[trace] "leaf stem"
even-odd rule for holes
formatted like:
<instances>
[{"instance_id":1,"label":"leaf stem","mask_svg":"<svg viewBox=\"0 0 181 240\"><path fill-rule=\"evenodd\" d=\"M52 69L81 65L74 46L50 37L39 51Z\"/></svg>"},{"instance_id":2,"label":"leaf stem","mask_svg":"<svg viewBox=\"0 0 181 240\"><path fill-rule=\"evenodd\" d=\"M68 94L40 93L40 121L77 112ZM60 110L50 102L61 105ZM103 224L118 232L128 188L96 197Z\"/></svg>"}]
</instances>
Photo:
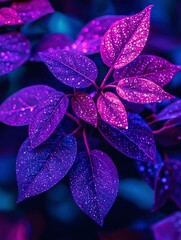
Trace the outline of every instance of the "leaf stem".
<instances>
[{"instance_id":1,"label":"leaf stem","mask_svg":"<svg viewBox=\"0 0 181 240\"><path fill-rule=\"evenodd\" d=\"M105 84L113 69L113 67L111 67L104 78L101 84L100 88L103 88Z\"/></svg>"},{"instance_id":2,"label":"leaf stem","mask_svg":"<svg viewBox=\"0 0 181 240\"><path fill-rule=\"evenodd\" d=\"M103 90L109 88L116 88L116 85L115 85L110 84L105 86L101 89Z\"/></svg>"},{"instance_id":3,"label":"leaf stem","mask_svg":"<svg viewBox=\"0 0 181 240\"><path fill-rule=\"evenodd\" d=\"M161 133L163 130L168 129L172 127L176 127L178 125L173 124L172 125L164 126L161 128L157 130L152 130L152 133L155 134Z\"/></svg>"},{"instance_id":4,"label":"leaf stem","mask_svg":"<svg viewBox=\"0 0 181 240\"><path fill-rule=\"evenodd\" d=\"M81 126L78 126L75 130L71 132L71 135L74 135L75 134L80 130Z\"/></svg>"},{"instance_id":5,"label":"leaf stem","mask_svg":"<svg viewBox=\"0 0 181 240\"><path fill-rule=\"evenodd\" d=\"M76 122L78 126L81 126L81 124L78 118L75 117L71 114L67 112L66 113L65 115L69 117L71 119Z\"/></svg>"},{"instance_id":6,"label":"leaf stem","mask_svg":"<svg viewBox=\"0 0 181 240\"><path fill-rule=\"evenodd\" d=\"M90 156L90 150L89 145L87 139L85 128L83 130L83 135L84 141L88 155Z\"/></svg>"}]
</instances>

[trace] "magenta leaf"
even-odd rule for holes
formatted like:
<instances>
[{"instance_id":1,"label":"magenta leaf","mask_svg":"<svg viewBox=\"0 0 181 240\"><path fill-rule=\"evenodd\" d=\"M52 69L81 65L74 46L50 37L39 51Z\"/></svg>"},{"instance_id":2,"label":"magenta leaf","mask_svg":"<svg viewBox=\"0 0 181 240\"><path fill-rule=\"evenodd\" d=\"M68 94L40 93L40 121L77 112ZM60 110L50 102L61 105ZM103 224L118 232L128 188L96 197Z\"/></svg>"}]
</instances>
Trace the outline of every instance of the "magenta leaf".
<instances>
[{"instance_id":1,"label":"magenta leaf","mask_svg":"<svg viewBox=\"0 0 181 240\"><path fill-rule=\"evenodd\" d=\"M121 69L115 70L113 75L115 80L118 81L124 78L137 77L143 78L152 81L158 85L162 87L169 83L178 71L181 70L181 67L170 63L166 60L160 57L155 56L151 55L141 55L128 65Z\"/></svg>"},{"instance_id":2,"label":"magenta leaf","mask_svg":"<svg viewBox=\"0 0 181 240\"><path fill-rule=\"evenodd\" d=\"M77 151L77 145L76 140L73 135L69 135L65 136L64 132L58 128L53 134L47 141L37 148L32 150L30 146L30 140L28 139L23 143L19 151L17 159L16 167L16 171L18 186L19 191L18 202L30 197L41 193L49 189L59 182L67 173L72 166L76 157Z\"/></svg>"},{"instance_id":3,"label":"magenta leaf","mask_svg":"<svg viewBox=\"0 0 181 240\"><path fill-rule=\"evenodd\" d=\"M6 7L2 8L0 8L0 26L7 25L13 25L22 24L23 22L21 18L16 11L10 8Z\"/></svg>"},{"instance_id":4,"label":"magenta leaf","mask_svg":"<svg viewBox=\"0 0 181 240\"><path fill-rule=\"evenodd\" d=\"M72 194L78 206L91 218L100 225L102 226L105 217L109 211L113 204L117 195L118 191L118 183L119 183L117 170L114 164L108 155L103 152L99 150L92 150L89 155L85 152L79 153L73 166L70 172L70 186Z\"/></svg>"},{"instance_id":5,"label":"magenta leaf","mask_svg":"<svg viewBox=\"0 0 181 240\"><path fill-rule=\"evenodd\" d=\"M74 112L78 117L91 124L95 127L97 127L97 119L98 119L96 106L93 100L89 95L85 93L78 92L74 94L72 98L72 108Z\"/></svg>"},{"instance_id":6,"label":"magenta leaf","mask_svg":"<svg viewBox=\"0 0 181 240\"><path fill-rule=\"evenodd\" d=\"M140 54L144 47L146 43L149 34L150 20L150 15L152 6L149 6L141 12L137 14L132 16L128 16L118 21L111 26L106 33L103 38L100 49L101 57L103 61L106 65L115 69L119 69L119 68L123 67L132 61Z\"/></svg>"},{"instance_id":7,"label":"magenta leaf","mask_svg":"<svg viewBox=\"0 0 181 240\"><path fill-rule=\"evenodd\" d=\"M26 1L23 2L21 0L20 2L16 2L12 3L11 8L15 10L19 15L22 19L24 23L30 22L40 18L43 16L54 12L54 10L51 5L49 1L47 0L30 0Z\"/></svg>"},{"instance_id":8,"label":"magenta leaf","mask_svg":"<svg viewBox=\"0 0 181 240\"><path fill-rule=\"evenodd\" d=\"M132 158L136 160L155 163L157 162L156 149L156 147L151 129L149 127L146 123L139 115L131 113L128 113L128 130L124 130L119 128L113 127L101 120L99 122L98 127L100 132L105 139L116 149L128 157Z\"/></svg>"},{"instance_id":9,"label":"magenta leaf","mask_svg":"<svg viewBox=\"0 0 181 240\"><path fill-rule=\"evenodd\" d=\"M127 114L124 106L117 96L114 94L110 92L105 92L107 93L104 93L98 98L97 103L97 108L100 115L103 120L109 124L115 126L124 128L128 128Z\"/></svg>"},{"instance_id":10,"label":"magenta leaf","mask_svg":"<svg viewBox=\"0 0 181 240\"><path fill-rule=\"evenodd\" d=\"M159 113L157 116L157 119L161 121L164 120L172 119L177 117L181 117L181 100L179 100L181 99L177 100L167 106L160 112Z\"/></svg>"},{"instance_id":11,"label":"magenta leaf","mask_svg":"<svg viewBox=\"0 0 181 240\"><path fill-rule=\"evenodd\" d=\"M33 110L30 120L29 127L29 134L31 146L31 148L34 148L41 144L47 139L48 139L53 132L56 128L64 116L68 106L69 101L67 96L62 92L51 92L46 98L39 102Z\"/></svg>"},{"instance_id":12,"label":"magenta leaf","mask_svg":"<svg viewBox=\"0 0 181 240\"><path fill-rule=\"evenodd\" d=\"M94 62L83 54L75 51L69 50L55 50L57 51L49 52L45 52L39 53L40 56L42 60L47 66L54 76L59 80L65 84L71 87L80 88L84 88L89 86L94 83L97 77L98 73L98 72L97 68Z\"/></svg>"},{"instance_id":13,"label":"magenta leaf","mask_svg":"<svg viewBox=\"0 0 181 240\"><path fill-rule=\"evenodd\" d=\"M167 99L172 99L175 97L166 92L159 86L153 82L146 79L141 78L137 77L133 77L131 78L127 78L120 80L116 88L116 90L119 96L125 100L135 103L144 104L156 102L160 102Z\"/></svg>"},{"instance_id":14,"label":"magenta leaf","mask_svg":"<svg viewBox=\"0 0 181 240\"><path fill-rule=\"evenodd\" d=\"M71 46L71 45L73 41L68 35L60 33L53 33L51 34L45 35L38 43L34 48L32 51L31 58L30 56L30 61L41 61L41 59L38 54L40 52L49 51L53 51L54 49L58 50L59 49L63 49Z\"/></svg>"},{"instance_id":15,"label":"magenta leaf","mask_svg":"<svg viewBox=\"0 0 181 240\"><path fill-rule=\"evenodd\" d=\"M152 226L152 230L154 235L154 239L157 240L177 240L181 239L181 234L180 230L181 224L181 212L177 212L160 221L156 223Z\"/></svg>"},{"instance_id":16,"label":"magenta leaf","mask_svg":"<svg viewBox=\"0 0 181 240\"><path fill-rule=\"evenodd\" d=\"M87 55L92 54L98 53L100 50L100 46L102 38L111 25L115 22L123 18L125 16L108 15L106 16L102 16L95 19L94 19L84 26L81 30L77 37L76 41L72 44L72 48L78 51L82 52Z\"/></svg>"},{"instance_id":17,"label":"magenta leaf","mask_svg":"<svg viewBox=\"0 0 181 240\"><path fill-rule=\"evenodd\" d=\"M155 193L154 198L155 198L154 202L154 206L153 208L154 210L158 210L159 208L163 206L169 197L171 191L172 179L172 175L171 170L166 166L168 165L163 165L159 170L157 175L156 178L154 189Z\"/></svg>"},{"instance_id":18,"label":"magenta leaf","mask_svg":"<svg viewBox=\"0 0 181 240\"><path fill-rule=\"evenodd\" d=\"M2 34L0 36L0 76L6 74L10 72L16 68L20 66L28 59L30 52L30 48L31 48L29 40L23 35L22 34L17 32L12 32L14 33L10 33Z\"/></svg>"},{"instance_id":19,"label":"magenta leaf","mask_svg":"<svg viewBox=\"0 0 181 240\"><path fill-rule=\"evenodd\" d=\"M29 124L30 118L31 115L34 108L38 103L40 101L45 98L48 94L56 90L48 86L42 85L36 85L34 86L27 87L15 93L4 101L0 106L0 121L6 124L13 126L21 126Z\"/></svg>"}]
</instances>

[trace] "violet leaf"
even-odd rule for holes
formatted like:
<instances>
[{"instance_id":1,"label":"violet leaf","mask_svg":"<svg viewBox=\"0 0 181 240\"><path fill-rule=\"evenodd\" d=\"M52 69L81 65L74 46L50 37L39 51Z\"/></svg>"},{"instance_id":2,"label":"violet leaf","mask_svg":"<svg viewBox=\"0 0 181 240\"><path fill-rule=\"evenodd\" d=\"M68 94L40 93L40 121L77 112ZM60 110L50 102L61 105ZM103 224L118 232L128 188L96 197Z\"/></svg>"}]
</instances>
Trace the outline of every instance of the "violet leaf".
<instances>
[{"instance_id":1,"label":"violet leaf","mask_svg":"<svg viewBox=\"0 0 181 240\"><path fill-rule=\"evenodd\" d=\"M65 84L71 87L78 88L85 88L90 86L96 80L98 73L97 67L93 61L85 56L84 54L71 50L56 50L52 52L45 52L39 53L40 56L42 60L47 66L48 68L56 78Z\"/></svg>"},{"instance_id":2,"label":"violet leaf","mask_svg":"<svg viewBox=\"0 0 181 240\"><path fill-rule=\"evenodd\" d=\"M97 127L97 121L98 119L96 106L93 100L89 95L85 93L78 92L74 94L72 98L72 108L74 112L78 117L91 124L95 127Z\"/></svg>"},{"instance_id":3,"label":"violet leaf","mask_svg":"<svg viewBox=\"0 0 181 240\"><path fill-rule=\"evenodd\" d=\"M12 9L7 7L2 7L4 8L0 8L0 26L7 25L15 25L22 24L23 22L21 18L16 11Z\"/></svg>"},{"instance_id":4,"label":"violet leaf","mask_svg":"<svg viewBox=\"0 0 181 240\"><path fill-rule=\"evenodd\" d=\"M65 136L64 132L58 128L49 139L37 148L32 150L30 144L29 138L24 142L20 148L17 158L16 167L16 171L18 186L19 191L18 202L30 197L41 193L49 189L59 182L67 173L72 166L76 157L77 151L77 145L76 140L73 135L69 135Z\"/></svg>"},{"instance_id":5,"label":"violet leaf","mask_svg":"<svg viewBox=\"0 0 181 240\"><path fill-rule=\"evenodd\" d=\"M92 150L89 155L85 152L79 153L73 166L70 172L70 186L72 194L77 204L86 214L100 225L102 226L105 217L109 211L113 204L117 195L118 191L118 183L119 183L117 170L114 164L108 155L103 152L99 150Z\"/></svg>"},{"instance_id":6,"label":"violet leaf","mask_svg":"<svg viewBox=\"0 0 181 240\"><path fill-rule=\"evenodd\" d=\"M109 124L115 126L128 129L128 126L127 115L125 107L116 95L110 92L105 92L107 93L102 93L102 95L98 98L97 103L97 108L100 115L103 120Z\"/></svg>"},{"instance_id":7,"label":"violet leaf","mask_svg":"<svg viewBox=\"0 0 181 240\"><path fill-rule=\"evenodd\" d=\"M157 240L179 240L181 237L180 227L181 217L181 212L178 211L171 215L152 225L152 230L154 235L154 239Z\"/></svg>"},{"instance_id":8,"label":"violet leaf","mask_svg":"<svg viewBox=\"0 0 181 240\"><path fill-rule=\"evenodd\" d=\"M6 74L10 72L16 68L22 65L29 57L31 47L30 44L29 40L22 34L17 32L13 32L11 33L1 34L0 37L0 76Z\"/></svg>"},{"instance_id":9,"label":"violet leaf","mask_svg":"<svg viewBox=\"0 0 181 240\"><path fill-rule=\"evenodd\" d=\"M103 61L106 65L115 69L119 69L119 68L123 67L132 61L140 54L144 47L146 43L148 37L150 24L150 15L152 6L148 6L141 12L132 16L128 16L118 21L111 26L105 34L102 40L100 49L101 57Z\"/></svg>"},{"instance_id":10,"label":"violet leaf","mask_svg":"<svg viewBox=\"0 0 181 240\"><path fill-rule=\"evenodd\" d=\"M158 85L162 87L169 83L178 71L181 70L181 67L176 65L172 64L166 60L160 57L151 55L141 55L132 62L123 68L121 69L115 70L113 75L115 80L118 81L124 78L134 77L138 77L146 79L152 81Z\"/></svg>"},{"instance_id":11,"label":"violet leaf","mask_svg":"<svg viewBox=\"0 0 181 240\"><path fill-rule=\"evenodd\" d=\"M24 23L32 22L33 21L40 18L41 17L50 13L53 13L54 11L49 1L47 0L28 0L28 1L21 2L23 1L17 2L17 1L12 3L11 8L15 10L19 15L22 19Z\"/></svg>"},{"instance_id":12,"label":"violet leaf","mask_svg":"<svg viewBox=\"0 0 181 240\"><path fill-rule=\"evenodd\" d=\"M157 175L156 177L154 189L155 193L154 207L152 208L155 210L157 210L164 205L168 198L170 194L172 182L172 177L171 170L166 166L168 165L163 165L159 170Z\"/></svg>"},{"instance_id":13,"label":"violet leaf","mask_svg":"<svg viewBox=\"0 0 181 240\"><path fill-rule=\"evenodd\" d=\"M167 162L167 163L172 170L172 181L173 181L172 183L170 195L171 199L175 202L177 206L181 209L181 194L180 190L181 186L181 162L178 158L178 160L172 160L172 159Z\"/></svg>"},{"instance_id":14,"label":"violet leaf","mask_svg":"<svg viewBox=\"0 0 181 240\"><path fill-rule=\"evenodd\" d=\"M154 164L150 162L151 163L146 163L142 161L136 161L136 164L138 172L140 175L147 183L153 190L154 188L156 177L158 174L158 173L163 165L163 161L159 153L157 153L157 162L158 163Z\"/></svg>"},{"instance_id":15,"label":"violet leaf","mask_svg":"<svg viewBox=\"0 0 181 240\"><path fill-rule=\"evenodd\" d=\"M33 49L31 54L30 61L37 61L37 62L41 61L41 59L38 54L39 52L50 51L61 49L65 49L70 47L73 42L73 41L68 35L61 33L54 33L46 35L37 43L37 44Z\"/></svg>"},{"instance_id":16,"label":"violet leaf","mask_svg":"<svg viewBox=\"0 0 181 240\"><path fill-rule=\"evenodd\" d=\"M144 104L156 102L161 102L161 101L174 98L175 97L166 92L159 86L153 82L146 79L141 78L137 77L133 77L131 78L127 78L120 80L116 88L116 90L119 96L125 100L135 103Z\"/></svg>"},{"instance_id":17,"label":"violet leaf","mask_svg":"<svg viewBox=\"0 0 181 240\"><path fill-rule=\"evenodd\" d=\"M167 106L161 111L159 113L156 118L161 121L164 120L172 119L180 116L181 118L181 100L179 100L181 99L177 100Z\"/></svg>"},{"instance_id":18,"label":"violet leaf","mask_svg":"<svg viewBox=\"0 0 181 240\"><path fill-rule=\"evenodd\" d=\"M34 108L38 103L40 101L45 98L48 94L56 90L46 85L37 85L33 86L27 87L15 93L6 99L0 106L0 121L6 124L13 126L19 126L28 125L30 120L30 117Z\"/></svg>"},{"instance_id":19,"label":"violet leaf","mask_svg":"<svg viewBox=\"0 0 181 240\"><path fill-rule=\"evenodd\" d=\"M113 15L109 15L105 16L102 16L92 20L82 28L80 32L77 37L76 41L72 44L72 48L78 51L82 52L87 55L92 54L98 53L100 50L100 46L102 38L111 25L115 22L123 18L125 16Z\"/></svg>"},{"instance_id":20,"label":"violet leaf","mask_svg":"<svg viewBox=\"0 0 181 240\"><path fill-rule=\"evenodd\" d=\"M29 134L31 146L31 148L34 148L41 144L51 135L58 125L64 116L68 106L69 101L67 96L62 92L51 92L46 98L39 102L33 110L33 111L31 115L29 126Z\"/></svg>"},{"instance_id":21,"label":"violet leaf","mask_svg":"<svg viewBox=\"0 0 181 240\"><path fill-rule=\"evenodd\" d=\"M123 154L130 158L141 161L156 163L157 161L156 151L156 147L153 136L152 131L148 125L146 123L139 115L131 113L128 113L128 129L126 130L111 126L100 119L98 126L100 132L105 139L116 149Z\"/></svg>"}]
</instances>

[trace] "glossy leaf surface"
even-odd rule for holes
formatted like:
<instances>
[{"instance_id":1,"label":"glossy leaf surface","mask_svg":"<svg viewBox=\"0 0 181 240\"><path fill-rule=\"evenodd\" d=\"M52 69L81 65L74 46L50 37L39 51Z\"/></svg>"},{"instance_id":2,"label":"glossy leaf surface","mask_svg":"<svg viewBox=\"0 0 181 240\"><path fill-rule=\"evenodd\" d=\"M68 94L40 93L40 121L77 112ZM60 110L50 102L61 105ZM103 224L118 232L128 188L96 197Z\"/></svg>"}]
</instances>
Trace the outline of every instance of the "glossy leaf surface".
<instances>
[{"instance_id":1,"label":"glossy leaf surface","mask_svg":"<svg viewBox=\"0 0 181 240\"><path fill-rule=\"evenodd\" d=\"M63 178L67 173L72 166L76 157L77 151L77 144L75 139L73 135L69 135L65 136L61 129L57 129L51 137L44 143L39 147L32 150L30 146L30 140L28 139L23 143L19 151L17 159L16 167L16 171L19 193L18 198L18 202L19 202L27 198L41 193L51 188Z\"/></svg>"},{"instance_id":2,"label":"glossy leaf surface","mask_svg":"<svg viewBox=\"0 0 181 240\"><path fill-rule=\"evenodd\" d=\"M67 50L55 50L57 51L49 52L44 52L39 54L42 60L57 79L58 79L65 84L71 87L80 88L84 88L89 86L96 80L98 73L97 68L94 62L81 53L75 52L77 51Z\"/></svg>"},{"instance_id":3,"label":"glossy leaf surface","mask_svg":"<svg viewBox=\"0 0 181 240\"><path fill-rule=\"evenodd\" d=\"M77 157L74 165L70 172L70 186L72 194L78 206L90 217L100 225L102 226L105 217L109 211L113 204L117 195L118 189L118 174L116 168L114 164L108 155L103 152L99 150L93 150L90 152L90 156L85 152L79 153Z\"/></svg>"},{"instance_id":4,"label":"glossy leaf surface","mask_svg":"<svg viewBox=\"0 0 181 240\"><path fill-rule=\"evenodd\" d=\"M30 119L29 128L29 135L32 149L36 147L42 143L51 135L58 125L64 116L68 106L69 101L66 95L62 92L52 92L44 99L37 104L33 111Z\"/></svg>"},{"instance_id":5,"label":"glossy leaf surface","mask_svg":"<svg viewBox=\"0 0 181 240\"><path fill-rule=\"evenodd\" d=\"M103 120L109 124L115 126L123 128L128 128L127 114L124 106L122 103L116 95L110 92L106 92L99 97L97 101L97 108L100 115Z\"/></svg>"},{"instance_id":6,"label":"glossy leaf surface","mask_svg":"<svg viewBox=\"0 0 181 240\"><path fill-rule=\"evenodd\" d=\"M106 65L115 69L119 69L119 68L123 67L132 61L140 54L144 47L146 43L148 37L150 24L150 14L152 6L149 6L141 12L132 16L128 16L118 21L111 26L105 34L102 40L101 45L100 51L102 60Z\"/></svg>"},{"instance_id":7,"label":"glossy leaf surface","mask_svg":"<svg viewBox=\"0 0 181 240\"><path fill-rule=\"evenodd\" d=\"M0 106L0 121L6 124L13 126L21 126L29 124L31 114L34 108L38 103L40 101L45 98L48 94L56 90L48 86L44 85L35 85L33 86L27 87L15 93L5 100Z\"/></svg>"},{"instance_id":8,"label":"glossy leaf surface","mask_svg":"<svg viewBox=\"0 0 181 240\"><path fill-rule=\"evenodd\" d=\"M97 119L98 119L96 106L92 98L87 94L79 92L78 92L74 94L72 98L72 107L75 114L80 118L96 127L97 127Z\"/></svg>"}]
</instances>

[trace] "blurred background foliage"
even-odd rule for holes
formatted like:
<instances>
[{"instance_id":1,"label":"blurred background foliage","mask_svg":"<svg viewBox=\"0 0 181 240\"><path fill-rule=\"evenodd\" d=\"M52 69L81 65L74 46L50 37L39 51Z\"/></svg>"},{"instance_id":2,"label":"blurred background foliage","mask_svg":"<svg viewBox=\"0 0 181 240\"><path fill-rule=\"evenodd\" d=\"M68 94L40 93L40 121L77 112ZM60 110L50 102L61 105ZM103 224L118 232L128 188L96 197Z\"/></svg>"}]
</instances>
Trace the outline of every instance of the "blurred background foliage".
<instances>
[{"instance_id":1,"label":"blurred background foliage","mask_svg":"<svg viewBox=\"0 0 181 240\"><path fill-rule=\"evenodd\" d=\"M153 191L138 175L133 161L120 154L110 146L106 146L106 151L113 159L118 169L120 177L120 183L119 194L113 207L107 217L103 228L100 227L86 216L75 204L71 195L68 185L68 179L66 178L49 191L27 200L17 205L16 203L17 193L17 186L15 172L15 166L16 156L19 148L22 143L28 136L27 127L11 127L0 123L0 240L93 240L97 239L104 240L115 240L154 239L150 227L154 223L166 217L177 210L176 206L170 201L162 208L156 212L151 211L153 200ZM46 34L51 33L63 33L75 38L82 26L94 18L103 15L110 15L114 14L125 15L135 14L150 4L154 5L151 17L151 26L149 40L143 52L160 56L175 64L181 65L181 0L175 0L76 0L52 0L50 1L56 12L33 22L20 27L8 27L0 29L0 32L16 30L21 30L31 41L33 45ZM28 62L7 75L0 77L0 103L11 94L24 87L36 84L47 84L57 89L66 91L66 87L58 81L55 78L47 69L43 63ZM178 74L171 83L167 86L167 90L171 93L179 97L181 96L181 74ZM107 68L101 61L98 54L90 56L96 63L100 71L99 76L99 82L104 75ZM96 132L91 131L89 140L93 142L95 148L98 144L103 150L105 147L105 143L102 138L98 141ZM2 7L7 3L0 3ZM172 150L180 148L176 146Z\"/></svg>"}]
</instances>

